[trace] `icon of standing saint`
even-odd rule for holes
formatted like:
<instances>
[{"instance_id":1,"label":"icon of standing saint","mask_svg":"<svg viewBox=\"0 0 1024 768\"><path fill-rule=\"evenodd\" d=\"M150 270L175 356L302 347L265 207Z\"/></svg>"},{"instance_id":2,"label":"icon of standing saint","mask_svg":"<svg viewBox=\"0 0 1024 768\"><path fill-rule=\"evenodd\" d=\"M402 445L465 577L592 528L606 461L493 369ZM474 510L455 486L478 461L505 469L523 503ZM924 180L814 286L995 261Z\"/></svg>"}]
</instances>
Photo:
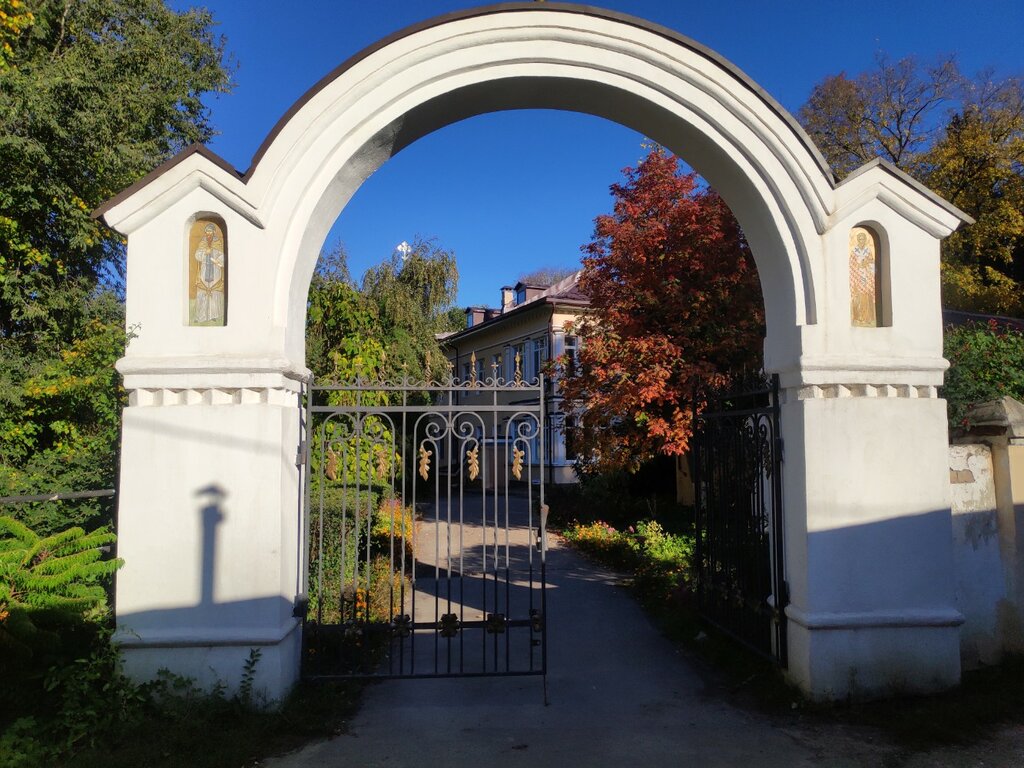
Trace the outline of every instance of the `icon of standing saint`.
<instances>
[{"instance_id":1,"label":"icon of standing saint","mask_svg":"<svg viewBox=\"0 0 1024 768\"><path fill-rule=\"evenodd\" d=\"M875 327L879 325L876 250L874 235L864 227L856 227L851 230L849 259L851 302L851 321L854 326L865 327Z\"/></svg>"},{"instance_id":2,"label":"icon of standing saint","mask_svg":"<svg viewBox=\"0 0 1024 768\"><path fill-rule=\"evenodd\" d=\"M206 220L198 220L193 224L190 239L190 300L189 325L220 326L225 325L225 291L226 257L223 230L217 222Z\"/></svg>"}]
</instances>

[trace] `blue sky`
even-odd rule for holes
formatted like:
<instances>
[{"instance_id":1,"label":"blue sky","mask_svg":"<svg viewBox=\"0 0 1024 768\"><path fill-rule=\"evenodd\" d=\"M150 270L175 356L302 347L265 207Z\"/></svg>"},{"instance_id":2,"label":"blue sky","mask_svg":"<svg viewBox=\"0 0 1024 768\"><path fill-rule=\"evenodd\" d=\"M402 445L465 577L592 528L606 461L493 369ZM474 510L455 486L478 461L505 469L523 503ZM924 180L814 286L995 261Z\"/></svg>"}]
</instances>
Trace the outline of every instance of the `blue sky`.
<instances>
[{"instance_id":1,"label":"blue sky","mask_svg":"<svg viewBox=\"0 0 1024 768\"><path fill-rule=\"evenodd\" d=\"M643 156L640 134L588 115L525 110L481 116L438 131L401 152L369 178L340 216L326 244L344 242L353 276L390 255L397 243L422 235L455 252L461 273L458 304L494 304L500 286L539 266L578 264L581 246L590 239L594 217L611 209L608 186L621 178L621 170ZM912 54L927 59L954 52L966 73L992 66L997 75L1024 74L1024 0L979 0L973 3L938 0L859 0L717 0L604 0L600 5L665 25L718 52L743 70L791 112L798 110L818 81L841 70L853 75L871 67L878 50L896 58ZM212 10L236 67L234 92L207 100L218 135L209 146L242 171L277 120L311 85L355 52L402 27L447 12L481 4L456 0L348 0L282 3L278 0L218 0L202 3ZM171 0L176 8L193 4Z\"/></svg>"}]
</instances>

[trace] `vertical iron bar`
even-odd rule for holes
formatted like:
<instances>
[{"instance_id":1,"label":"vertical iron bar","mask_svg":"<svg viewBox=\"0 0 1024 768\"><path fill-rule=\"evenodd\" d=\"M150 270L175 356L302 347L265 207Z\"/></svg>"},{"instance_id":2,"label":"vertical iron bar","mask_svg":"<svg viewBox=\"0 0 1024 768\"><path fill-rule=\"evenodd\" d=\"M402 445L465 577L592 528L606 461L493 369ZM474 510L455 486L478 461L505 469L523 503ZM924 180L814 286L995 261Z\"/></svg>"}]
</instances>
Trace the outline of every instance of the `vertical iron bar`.
<instances>
[{"instance_id":1,"label":"vertical iron bar","mask_svg":"<svg viewBox=\"0 0 1024 768\"><path fill-rule=\"evenodd\" d=\"M776 655L781 666L786 669L788 662L787 621L785 611L789 597L785 577L785 541L784 510L782 492L782 478L783 446L781 429L780 376L776 373L771 376L771 391L772 451L771 466L773 478L771 520L774 548L773 589L775 616L777 620L776 629Z\"/></svg>"},{"instance_id":2,"label":"vertical iron bar","mask_svg":"<svg viewBox=\"0 0 1024 768\"><path fill-rule=\"evenodd\" d=\"M543 574L543 564L546 557L546 520L544 512L545 506L545 487L546 479L542 469L540 481L538 514L539 520L539 539L541 551L542 573L540 588L543 597L546 590L546 581ZM544 435L547 427L544 381L544 377L542 373L538 376L539 396L539 404L538 417L540 421L541 434ZM547 636L546 625L541 626L545 629L542 633L542 667L546 682L546 670ZM533 597L532 590L532 542L530 542L531 574L531 609ZM540 466L544 467L544 442L542 438ZM531 670L533 669L532 659L533 647L531 634L530 638ZM546 614L542 614L542 621L546 622ZM546 609L542 608L542 612Z\"/></svg>"}]
</instances>

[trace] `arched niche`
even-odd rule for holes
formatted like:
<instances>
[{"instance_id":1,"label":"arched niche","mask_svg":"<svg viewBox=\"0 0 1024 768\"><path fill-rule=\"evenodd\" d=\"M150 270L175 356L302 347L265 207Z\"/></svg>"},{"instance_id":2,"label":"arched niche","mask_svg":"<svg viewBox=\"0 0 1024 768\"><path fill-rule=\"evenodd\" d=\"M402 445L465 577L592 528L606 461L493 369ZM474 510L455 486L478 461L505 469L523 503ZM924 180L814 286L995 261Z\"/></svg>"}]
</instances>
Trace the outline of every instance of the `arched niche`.
<instances>
[{"instance_id":1,"label":"arched niche","mask_svg":"<svg viewBox=\"0 0 1024 768\"><path fill-rule=\"evenodd\" d=\"M221 327L227 325L228 275L228 249L227 226L222 216L211 213L198 213L190 218L186 229L185 276L186 324L195 327Z\"/></svg>"},{"instance_id":2,"label":"arched niche","mask_svg":"<svg viewBox=\"0 0 1024 768\"><path fill-rule=\"evenodd\" d=\"M892 327L892 296L888 241L883 236L884 231L875 223L859 223L850 229L849 236L850 317L852 326L864 328Z\"/></svg>"}]
</instances>

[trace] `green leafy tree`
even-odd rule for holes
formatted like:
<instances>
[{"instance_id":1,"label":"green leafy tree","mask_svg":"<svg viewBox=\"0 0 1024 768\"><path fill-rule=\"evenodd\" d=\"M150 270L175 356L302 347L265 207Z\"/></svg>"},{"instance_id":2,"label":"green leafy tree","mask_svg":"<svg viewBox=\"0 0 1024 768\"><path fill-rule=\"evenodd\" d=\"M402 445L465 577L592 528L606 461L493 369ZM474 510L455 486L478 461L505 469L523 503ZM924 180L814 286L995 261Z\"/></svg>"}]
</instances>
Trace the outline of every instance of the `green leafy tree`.
<instances>
[{"instance_id":1,"label":"green leafy tree","mask_svg":"<svg viewBox=\"0 0 1024 768\"><path fill-rule=\"evenodd\" d=\"M384 372L389 378L407 375L417 379L446 379L449 373L446 359L436 338L437 333L450 330L451 316L449 312L457 294L458 272L454 254L427 240L416 240L405 253L396 252L384 263L367 271L363 278L362 291L375 308L378 334L387 354Z\"/></svg>"},{"instance_id":2,"label":"green leafy tree","mask_svg":"<svg viewBox=\"0 0 1024 768\"><path fill-rule=\"evenodd\" d=\"M120 392L111 363L122 354L126 338L117 297L123 271L123 241L89 214L94 208L188 144L206 141L213 135L202 96L228 89L231 76L224 63L223 40L214 34L212 17L205 10L174 11L158 0L2 0L0 20L0 462L0 493L105 487L112 483ZM45 529L57 523L35 519Z\"/></svg>"},{"instance_id":3,"label":"green leafy tree","mask_svg":"<svg viewBox=\"0 0 1024 768\"><path fill-rule=\"evenodd\" d=\"M35 16L27 9L23 0L0 0L0 70L6 69L14 53L12 44L24 30L31 26Z\"/></svg>"},{"instance_id":4,"label":"green leafy tree","mask_svg":"<svg viewBox=\"0 0 1024 768\"><path fill-rule=\"evenodd\" d=\"M114 364L123 353L126 341L122 306L108 291L86 301L82 309L82 325L71 342L53 357L37 359L32 371L19 386L7 390L16 407L5 408L0 415L0 494L43 494L56 490L112 488L116 472L121 409L124 395ZM18 517L40 533L51 534L73 524L90 528L111 520L112 501L104 498L57 502L41 502L13 506Z\"/></svg>"},{"instance_id":5,"label":"green leafy tree","mask_svg":"<svg viewBox=\"0 0 1024 768\"><path fill-rule=\"evenodd\" d=\"M1024 80L1017 78L994 80L989 72L972 79L963 76L952 58L927 66L910 57L894 62L881 55L872 70L853 77L841 73L819 82L798 116L835 171L842 177L874 157L884 158L915 177L972 216L977 223L959 229L943 242L943 303L950 308L1024 316Z\"/></svg>"},{"instance_id":6,"label":"green leafy tree","mask_svg":"<svg viewBox=\"0 0 1024 768\"><path fill-rule=\"evenodd\" d=\"M329 252L322 254L310 286L307 313L306 348L307 364L317 380L353 380L358 376L374 379L382 375L385 357L375 306L352 282L348 271L344 249L339 246Z\"/></svg>"},{"instance_id":7,"label":"green leafy tree","mask_svg":"<svg viewBox=\"0 0 1024 768\"><path fill-rule=\"evenodd\" d=\"M942 392L947 403L950 426L955 428L968 426L967 414L972 406L1006 396L1024 401L1024 333L1004 327L994 321L987 324L971 324L947 329L944 339L944 355L951 362Z\"/></svg>"}]
</instances>

